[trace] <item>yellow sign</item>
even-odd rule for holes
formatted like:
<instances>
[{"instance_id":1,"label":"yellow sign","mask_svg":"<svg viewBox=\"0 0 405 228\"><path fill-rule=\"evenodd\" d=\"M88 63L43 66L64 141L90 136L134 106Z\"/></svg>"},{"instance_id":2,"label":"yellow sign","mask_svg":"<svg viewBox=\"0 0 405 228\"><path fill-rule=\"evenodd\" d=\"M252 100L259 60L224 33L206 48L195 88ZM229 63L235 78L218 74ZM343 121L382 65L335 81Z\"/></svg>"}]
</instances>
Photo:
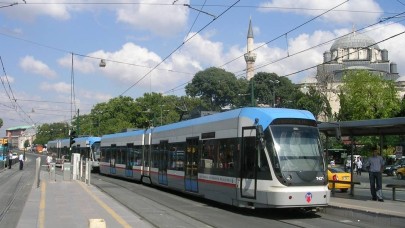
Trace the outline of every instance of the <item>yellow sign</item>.
<instances>
[{"instance_id":1,"label":"yellow sign","mask_svg":"<svg viewBox=\"0 0 405 228\"><path fill-rule=\"evenodd\" d=\"M3 139L1 137L0 142L1 146L3 143Z\"/></svg>"},{"instance_id":2,"label":"yellow sign","mask_svg":"<svg viewBox=\"0 0 405 228\"><path fill-rule=\"evenodd\" d=\"M3 139L3 144L7 144L8 143L8 139Z\"/></svg>"}]
</instances>

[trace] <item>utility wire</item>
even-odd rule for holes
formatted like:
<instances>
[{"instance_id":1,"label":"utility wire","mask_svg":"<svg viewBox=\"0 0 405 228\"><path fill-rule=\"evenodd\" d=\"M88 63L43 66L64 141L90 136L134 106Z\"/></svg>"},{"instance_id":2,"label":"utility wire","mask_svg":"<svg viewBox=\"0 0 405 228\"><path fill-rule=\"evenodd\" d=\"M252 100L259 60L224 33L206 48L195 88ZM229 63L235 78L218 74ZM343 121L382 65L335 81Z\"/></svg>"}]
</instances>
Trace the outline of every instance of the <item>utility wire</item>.
<instances>
[{"instance_id":1,"label":"utility wire","mask_svg":"<svg viewBox=\"0 0 405 228\"><path fill-rule=\"evenodd\" d=\"M146 73L146 74L133 84L120 95L122 95L124 94L136 85L141 81L147 76L156 68L161 64L179 49L186 43L193 38L202 31L215 21L216 19L220 17L228 11L241 0L237 0L234 4L229 7L218 16L208 23L203 27L186 40L176 48L159 63L153 68Z\"/></svg>"}]
</instances>

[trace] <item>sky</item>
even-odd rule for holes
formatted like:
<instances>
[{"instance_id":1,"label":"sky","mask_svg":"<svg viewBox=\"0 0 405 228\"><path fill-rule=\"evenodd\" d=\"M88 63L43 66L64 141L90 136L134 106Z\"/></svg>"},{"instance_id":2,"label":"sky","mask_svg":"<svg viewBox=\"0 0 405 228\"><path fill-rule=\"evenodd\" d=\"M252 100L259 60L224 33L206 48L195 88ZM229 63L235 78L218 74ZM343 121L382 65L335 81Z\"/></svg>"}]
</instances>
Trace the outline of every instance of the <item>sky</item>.
<instances>
[{"instance_id":1,"label":"sky","mask_svg":"<svg viewBox=\"0 0 405 228\"><path fill-rule=\"evenodd\" d=\"M376 41L381 49L387 49L389 60L397 63L399 75L405 75L405 45L404 24L405 0L238 0L39 0L0 0L0 56L1 60L0 117L3 121L0 136L5 136L6 129L21 126L39 126L45 123L65 122L69 123L75 114L88 114L95 105L119 96L129 96L135 99L151 92L180 96L185 95L184 86L191 81L195 74L210 67L222 68L238 77L245 77L246 64L243 55L247 50L247 33L250 19L253 27L255 52L257 56L255 72L269 72L288 77L293 83L300 83L315 76L315 66L323 62L323 53L329 50L335 39L354 31L366 34ZM106 63L105 67L98 66L102 58Z\"/></svg>"}]
</instances>

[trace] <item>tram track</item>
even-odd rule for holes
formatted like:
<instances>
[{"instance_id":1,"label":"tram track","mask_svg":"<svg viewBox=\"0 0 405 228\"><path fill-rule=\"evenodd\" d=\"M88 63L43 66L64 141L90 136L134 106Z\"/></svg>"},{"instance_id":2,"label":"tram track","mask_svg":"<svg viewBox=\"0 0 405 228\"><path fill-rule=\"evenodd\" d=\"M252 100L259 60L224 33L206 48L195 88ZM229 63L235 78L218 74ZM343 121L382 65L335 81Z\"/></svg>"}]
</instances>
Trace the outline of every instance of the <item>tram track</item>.
<instances>
[{"instance_id":1,"label":"tram track","mask_svg":"<svg viewBox=\"0 0 405 228\"><path fill-rule=\"evenodd\" d=\"M7 171L3 171L3 175L0 176L1 189L6 189L3 191L7 191L7 197L2 198L0 202L1 202L0 213L0 224L1 224L3 220L7 215L10 209L14 204L16 200L19 196L22 190L25 186L28 179L24 172L15 169L11 172Z\"/></svg>"},{"instance_id":2,"label":"tram track","mask_svg":"<svg viewBox=\"0 0 405 228\"><path fill-rule=\"evenodd\" d=\"M150 209L143 206L137 206L130 200L123 200L121 196L111 194L111 189L121 189L132 196L126 198L135 198L139 199L143 198L143 203L155 204L162 208L156 210L168 217L171 216L183 219L187 218L188 227L254 227L263 227L271 224L275 227L353 227L377 227L366 223L360 223L343 218L324 214L316 214L297 209L256 209L254 210L234 207L216 203L204 200L169 190L162 189L159 187L151 187L143 185L137 182L132 182L101 175L93 175L93 180L92 184L122 204L143 219L155 227L171 227L150 216L154 212L144 213ZM160 195L166 195L163 197L172 198L161 191L181 197L180 203L175 204L170 204L171 200L162 202ZM218 223L218 218L220 214L229 221L234 222L230 224ZM189 225L194 222L198 223L198 225ZM185 200L184 205L180 204ZM136 198L134 195L140 195Z\"/></svg>"}]
</instances>

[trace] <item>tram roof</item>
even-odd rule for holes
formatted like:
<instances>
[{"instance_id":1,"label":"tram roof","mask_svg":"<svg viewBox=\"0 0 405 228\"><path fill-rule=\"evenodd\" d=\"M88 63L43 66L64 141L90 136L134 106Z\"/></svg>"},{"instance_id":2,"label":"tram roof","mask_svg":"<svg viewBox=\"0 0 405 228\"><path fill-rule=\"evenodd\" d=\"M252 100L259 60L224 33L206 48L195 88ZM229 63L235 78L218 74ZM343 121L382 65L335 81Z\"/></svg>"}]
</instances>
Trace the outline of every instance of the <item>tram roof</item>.
<instances>
[{"instance_id":1,"label":"tram roof","mask_svg":"<svg viewBox=\"0 0 405 228\"><path fill-rule=\"evenodd\" d=\"M405 135L405 117L398 117L396 118L379 119L365 120L352 121L330 122L325 122L318 124L318 130L328 136L336 136L336 128L340 128L341 136L369 136L392 135Z\"/></svg>"}]
</instances>

